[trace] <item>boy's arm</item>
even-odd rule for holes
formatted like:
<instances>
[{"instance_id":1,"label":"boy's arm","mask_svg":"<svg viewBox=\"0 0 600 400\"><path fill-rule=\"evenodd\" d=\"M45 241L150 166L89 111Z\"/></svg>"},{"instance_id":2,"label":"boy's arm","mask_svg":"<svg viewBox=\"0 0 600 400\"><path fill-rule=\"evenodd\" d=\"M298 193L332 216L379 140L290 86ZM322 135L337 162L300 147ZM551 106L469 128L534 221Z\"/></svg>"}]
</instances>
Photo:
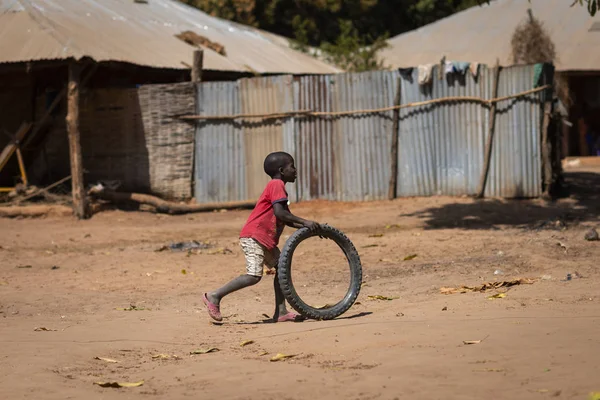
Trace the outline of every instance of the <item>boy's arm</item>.
<instances>
[{"instance_id":1,"label":"boy's arm","mask_svg":"<svg viewBox=\"0 0 600 400\"><path fill-rule=\"evenodd\" d=\"M290 223L285 223L285 225L293 228L299 229L305 226L303 225L292 222L288 222Z\"/></svg>"},{"instance_id":2,"label":"boy's arm","mask_svg":"<svg viewBox=\"0 0 600 400\"><path fill-rule=\"evenodd\" d=\"M275 203L273 205L274 213L276 217L287 225L296 228L306 227L313 231L319 230L319 224L313 221L306 220L302 218L298 217L294 215L285 207L283 203Z\"/></svg>"}]
</instances>

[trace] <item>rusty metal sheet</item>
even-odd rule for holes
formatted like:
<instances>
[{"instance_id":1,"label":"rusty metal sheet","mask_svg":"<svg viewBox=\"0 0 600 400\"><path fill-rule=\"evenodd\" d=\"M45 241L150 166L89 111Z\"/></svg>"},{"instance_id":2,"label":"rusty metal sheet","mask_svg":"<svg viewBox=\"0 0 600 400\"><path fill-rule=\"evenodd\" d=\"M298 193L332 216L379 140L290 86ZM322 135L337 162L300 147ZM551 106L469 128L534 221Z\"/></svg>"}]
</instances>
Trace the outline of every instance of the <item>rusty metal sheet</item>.
<instances>
[{"instance_id":1,"label":"rusty metal sheet","mask_svg":"<svg viewBox=\"0 0 600 400\"><path fill-rule=\"evenodd\" d=\"M488 181L485 192L486 196L511 198L528 197L539 197L542 192L541 159L541 136L543 113L541 101L541 93L536 93L527 96L498 103L497 112L495 134ZM499 86L499 97L506 96L531 89L534 84L534 70L532 66L516 66L503 69L500 75Z\"/></svg>"},{"instance_id":2,"label":"rusty metal sheet","mask_svg":"<svg viewBox=\"0 0 600 400\"><path fill-rule=\"evenodd\" d=\"M270 178L265 174L263 165L265 157L271 152L278 151L285 151L294 154L294 141L288 138L293 132L294 120L290 117L273 119L256 119L243 122L243 134L245 161L247 199L257 199L264 189ZM278 76L276 77L267 77L243 79L239 81L241 113L246 114L266 114L290 112L294 110L293 97L293 76ZM295 190L294 185L288 185L288 190L290 197L295 198Z\"/></svg>"},{"instance_id":3,"label":"rusty metal sheet","mask_svg":"<svg viewBox=\"0 0 600 400\"><path fill-rule=\"evenodd\" d=\"M479 103L457 102L402 109L399 130L398 183L397 196L466 195L475 195L483 166L485 146L489 131L489 109ZM500 103L498 108L492 154L485 195L495 197L538 197L541 193L541 157L540 152L541 116L540 92L529 96ZM492 98L493 70L482 65L477 79L467 71L466 76L446 75L440 81L436 66L432 86L420 86L417 81L417 71L415 68L411 80L402 80L402 104L456 96L470 96L488 99ZM534 66L504 68L500 74L499 89L500 97L527 91L534 86Z\"/></svg>"},{"instance_id":4,"label":"rusty metal sheet","mask_svg":"<svg viewBox=\"0 0 600 400\"><path fill-rule=\"evenodd\" d=\"M454 195L475 194L482 165L488 119L488 110L478 103L456 102L401 109L399 131L398 174L397 197L409 196ZM468 96L486 98L486 85L487 73L481 72L477 80L468 71L466 76L454 75L439 79L437 66L431 85L418 85L417 69L413 70L411 79L402 78L402 104L425 101L443 97Z\"/></svg>"},{"instance_id":5,"label":"rusty metal sheet","mask_svg":"<svg viewBox=\"0 0 600 400\"><path fill-rule=\"evenodd\" d=\"M489 108L482 103L461 101L401 109L398 133L393 132L393 111L317 117L289 116L273 119L252 119L241 122L205 121L199 123L196 161L198 186L196 191L199 201L235 201L257 199L269 179L263 171L263 160L270 151L284 150L295 156L299 170L297 185L287 185L291 200L325 199L347 201L387 199L390 169L390 140L393 134L399 135L397 196L475 195L483 167L485 144L488 136ZM287 76L245 79L237 83L203 84L201 103L205 105L201 113L215 115L280 113L306 110L332 112L381 109L393 105L398 80L402 78L401 99L403 104L448 97L463 96L490 99L494 72L482 65L478 75L444 75L442 79L436 77L430 86L419 86L416 69L407 79L394 70L352 74L295 77ZM542 189L540 142L542 117L540 100L541 92L522 98L504 101L499 104L490 170L485 195L496 197L537 197ZM519 93L533 88L534 66L503 68L499 83L499 97Z\"/></svg>"},{"instance_id":6,"label":"rusty metal sheet","mask_svg":"<svg viewBox=\"0 0 600 400\"><path fill-rule=\"evenodd\" d=\"M370 200L387 198L390 168L390 147L392 132L392 110L386 112L350 115L335 118L336 132L334 143L334 151L336 155L336 165L340 172L336 176L337 199L347 201ZM367 110L393 106L398 76L397 71L375 71L371 72L339 75L332 77L333 103L333 111Z\"/></svg>"},{"instance_id":7,"label":"rusty metal sheet","mask_svg":"<svg viewBox=\"0 0 600 400\"><path fill-rule=\"evenodd\" d=\"M336 124L333 118L325 117L309 117L305 118L297 118L295 122L296 150L295 155L299 174L297 187L299 200L324 199L337 200L335 181L339 181L339 170L336 166L335 144L336 138ZM332 112L333 102L332 97L334 81L333 77L328 75L297 77L294 83L294 91L296 110L314 110Z\"/></svg>"},{"instance_id":8,"label":"rusty metal sheet","mask_svg":"<svg viewBox=\"0 0 600 400\"><path fill-rule=\"evenodd\" d=\"M223 120L217 121L205 120L197 122L196 135L195 174L195 193L196 201L200 203L226 202L247 200L244 141L242 125L238 120ZM238 82L206 82L198 85L197 94L198 101L197 105L199 115L230 115L239 114L241 109Z\"/></svg>"}]
</instances>

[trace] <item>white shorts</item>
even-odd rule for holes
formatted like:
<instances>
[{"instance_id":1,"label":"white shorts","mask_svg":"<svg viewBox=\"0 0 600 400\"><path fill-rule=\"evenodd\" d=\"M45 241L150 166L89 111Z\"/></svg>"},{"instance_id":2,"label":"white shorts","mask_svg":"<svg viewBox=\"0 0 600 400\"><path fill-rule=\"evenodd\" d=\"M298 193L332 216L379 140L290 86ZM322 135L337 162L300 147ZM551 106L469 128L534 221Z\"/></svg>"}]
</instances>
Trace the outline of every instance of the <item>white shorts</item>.
<instances>
[{"instance_id":1,"label":"white shorts","mask_svg":"<svg viewBox=\"0 0 600 400\"><path fill-rule=\"evenodd\" d=\"M276 247L270 250L254 239L250 238L240 238L240 244L245 255L247 274L249 275L261 277L263 274L263 264L269 268L273 268L277 267L280 254L280 250Z\"/></svg>"}]
</instances>

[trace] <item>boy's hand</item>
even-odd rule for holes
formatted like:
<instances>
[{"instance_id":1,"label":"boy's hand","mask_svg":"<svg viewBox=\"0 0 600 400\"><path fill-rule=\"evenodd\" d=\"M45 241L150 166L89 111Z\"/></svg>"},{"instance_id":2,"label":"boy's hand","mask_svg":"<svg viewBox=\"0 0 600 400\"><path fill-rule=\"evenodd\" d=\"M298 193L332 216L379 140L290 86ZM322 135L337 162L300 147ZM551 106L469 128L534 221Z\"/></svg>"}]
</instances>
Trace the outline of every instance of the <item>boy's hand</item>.
<instances>
[{"instance_id":1,"label":"boy's hand","mask_svg":"<svg viewBox=\"0 0 600 400\"><path fill-rule=\"evenodd\" d=\"M308 228L311 232L315 232L319 230L320 230L320 226L317 222L311 221L304 221L303 224L304 227Z\"/></svg>"}]
</instances>

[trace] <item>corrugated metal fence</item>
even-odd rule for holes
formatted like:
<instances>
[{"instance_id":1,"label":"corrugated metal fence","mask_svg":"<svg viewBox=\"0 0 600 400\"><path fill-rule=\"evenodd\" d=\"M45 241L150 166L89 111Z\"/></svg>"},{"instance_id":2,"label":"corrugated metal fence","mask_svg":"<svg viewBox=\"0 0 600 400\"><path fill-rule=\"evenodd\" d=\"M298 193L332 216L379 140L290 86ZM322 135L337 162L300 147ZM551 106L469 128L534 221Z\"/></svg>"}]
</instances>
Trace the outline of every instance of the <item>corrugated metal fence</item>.
<instances>
[{"instance_id":1,"label":"corrugated metal fence","mask_svg":"<svg viewBox=\"0 0 600 400\"><path fill-rule=\"evenodd\" d=\"M288 116L270 119L227 119L198 121L196 131L195 196L199 203L253 200L259 196L268 178L261 169L264 158L271 151L284 150L295 156L299 172L298 182L288 189L292 200L324 199L350 201L381 199L387 198L390 171L391 135L399 135L397 196L462 195L475 194L483 165L485 143L488 135L489 108L474 102L448 102L440 104L401 109L398 133L393 131L393 111L335 116ZM243 79L236 82L199 83L198 94L199 115L222 116L238 114L260 114L311 111L351 111L377 109L392 106L400 79L401 104L454 96L469 96L490 99L492 90L494 70L481 66L478 75L448 75L439 80L435 70L432 85L419 85L416 69L408 76L397 71L381 71L362 73L296 77L284 76ZM493 151L485 196L514 197L538 197L542 190L540 142L542 118L541 92L498 103ZM534 66L502 68L499 81L499 97L525 92L534 87Z\"/></svg>"}]
</instances>

